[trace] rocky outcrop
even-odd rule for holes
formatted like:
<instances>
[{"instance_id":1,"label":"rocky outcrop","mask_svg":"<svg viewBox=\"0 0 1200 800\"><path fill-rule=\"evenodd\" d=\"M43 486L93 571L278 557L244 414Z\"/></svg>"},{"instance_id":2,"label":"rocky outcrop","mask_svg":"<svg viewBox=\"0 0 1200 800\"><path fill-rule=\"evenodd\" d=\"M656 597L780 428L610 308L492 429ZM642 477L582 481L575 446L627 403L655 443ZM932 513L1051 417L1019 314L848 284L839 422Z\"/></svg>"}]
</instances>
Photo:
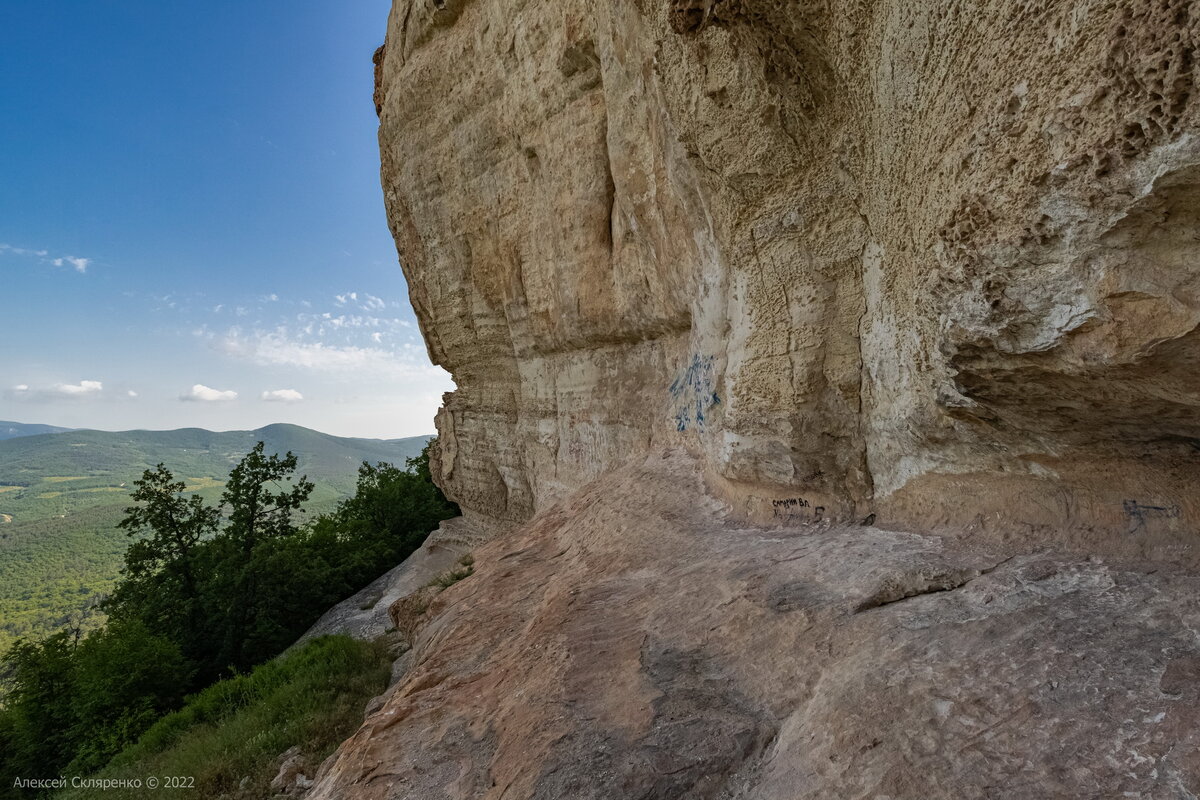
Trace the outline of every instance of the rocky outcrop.
<instances>
[{"instance_id":1,"label":"rocky outcrop","mask_svg":"<svg viewBox=\"0 0 1200 800\"><path fill-rule=\"evenodd\" d=\"M402 618L414 642L394 687L319 774L312 798L745 798L1193 798L1200 793L1200 617L1197 546L1200 409L1200 110L1196 53L1200 16L1189 0L887 0L823 3L784 0L395 0L376 71L384 200L431 356L458 384L439 414L434 471L475 530L501 535L475 552L475 572Z\"/></svg>"},{"instance_id":2,"label":"rocky outcrop","mask_svg":"<svg viewBox=\"0 0 1200 800\"><path fill-rule=\"evenodd\" d=\"M748 519L773 520L782 500L790 518L862 520L917 530L963 530L1034 541L1103 541L1144 556L1191 559L1197 452L1200 195L1196 48L1200 16L1188 0L809 3L798 0L444 0L396 0L378 73L383 180L389 216L431 355L457 380L439 419L442 483L471 516L507 527L638 454L681 445L697 455L720 494Z\"/></svg>"},{"instance_id":3,"label":"rocky outcrop","mask_svg":"<svg viewBox=\"0 0 1200 800\"><path fill-rule=\"evenodd\" d=\"M443 522L411 556L364 588L326 611L292 647L296 647L315 637L329 635L345 635L364 640L373 640L385 635L394 625L389 616L391 605L420 591L441 575L453 569L462 557L487 540L486 533L477 530L460 517Z\"/></svg>"},{"instance_id":4,"label":"rocky outcrop","mask_svg":"<svg viewBox=\"0 0 1200 800\"><path fill-rule=\"evenodd\" d=\"M413 665L385 702L323 767L309 800L528 798L547 800L890 798L910 800L1194 797L1200 787L1200 580L1179 570L1041 553L1009 555L938 537L828 525L767 529L743 526L705 489L696 460L677 452L618 471L541 514L529 525L476 551L476 572L440 595L445 608L421 632Z\"/></svg>"}]
</instances>

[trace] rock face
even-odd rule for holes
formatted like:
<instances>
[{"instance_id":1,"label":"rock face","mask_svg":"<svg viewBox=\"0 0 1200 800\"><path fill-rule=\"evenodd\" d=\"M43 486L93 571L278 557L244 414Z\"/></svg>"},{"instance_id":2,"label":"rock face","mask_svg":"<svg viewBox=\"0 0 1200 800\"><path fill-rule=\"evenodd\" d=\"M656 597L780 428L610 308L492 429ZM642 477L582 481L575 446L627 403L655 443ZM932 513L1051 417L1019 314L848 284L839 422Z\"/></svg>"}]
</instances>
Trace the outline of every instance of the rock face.
<instances>
[{"instance_id":1,"label":"rock face","mask_svg":"<svg viewBox=\"0 0 1200 800\"><path fill-rule=\"evenodd\" d=\"M679 452L613 473L476 553L477 572L442 593L446 608L421 634L415 663L387 700L323 767L309 800L524 798L551 800L886 798L913 800L1195 797L1200 782L1200 578L1174 570L1040 554L1011 556L910 533L822 525L771 530L742 527L703 486L699 464Z\"/></svg>"},{"instance_id":2,"label":"rock face","mask_svg":"<svg viewBox=\"0 0 1200 800\"><path fill-rule=\"evenodd\" d=\"M1195 546L1200 515L1200 12L1190 0L847 0L395 0L375 76L387 213L431 355L458 383L439 416L435 473L475 529L502 535L476 552L476 573L440 594L391 693L320 772L312 798L754 798L1193 798L1200 793L1200 553Z\"/></svg>"},{"instance_id":3,"label":"rock face","mask_svg":"<svg viewBox=\"0 0 1200 800\"><path fill-rule=\"evenodd\" d=\"M458 385L439 418L442 483L471 516L508 526L637 455L682 445L697 455L720 493L748 518L771 519L782 505L792 518L858 520L874 512L881 523L917 530L975 528L1034 541L1136 537L1138 553L1177 559L1191 551L1200 431L1200 150L1196 54L1200 17L1190 0L1016 2L1012 0L812 3L795 0L395 0L378 72L384 187L389 216L431 354Z\"/></svg>"}]
</instances>

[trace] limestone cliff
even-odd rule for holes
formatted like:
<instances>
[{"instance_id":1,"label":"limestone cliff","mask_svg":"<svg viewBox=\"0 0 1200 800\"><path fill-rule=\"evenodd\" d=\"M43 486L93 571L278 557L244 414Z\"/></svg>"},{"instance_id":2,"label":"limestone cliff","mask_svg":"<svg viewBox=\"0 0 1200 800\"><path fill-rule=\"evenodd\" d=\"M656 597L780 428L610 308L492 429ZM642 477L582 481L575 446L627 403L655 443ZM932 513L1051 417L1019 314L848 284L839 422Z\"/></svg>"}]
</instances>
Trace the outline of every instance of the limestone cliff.
<instances>
[{"instance_id":1,"label":"limestone cliff","mask_svg":"<svg viewBox=\"0 0 1200 800\"><path fill-rule=\"evenodd\" d=\"M1113 797L1190 797L1200 791L1192 700L1200 657L1194 594L1200 465L1200 11L1188 0L608 0L395 0L376 70L384 194L392 230L430 353L457 381L439 416L439 480L474 525L509 534L480 552L479 570L418 644L409 678L328 767L317 797Z\"/></svg>"}]
</instances>

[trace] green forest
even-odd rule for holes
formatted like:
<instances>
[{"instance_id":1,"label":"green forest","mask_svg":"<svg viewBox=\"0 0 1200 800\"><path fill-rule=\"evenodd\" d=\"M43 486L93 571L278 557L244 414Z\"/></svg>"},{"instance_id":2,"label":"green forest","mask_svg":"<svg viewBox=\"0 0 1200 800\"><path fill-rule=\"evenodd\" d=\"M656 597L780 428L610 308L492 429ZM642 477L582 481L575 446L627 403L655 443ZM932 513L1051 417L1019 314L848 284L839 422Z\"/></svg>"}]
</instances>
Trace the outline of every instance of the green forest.
<instances>
[{"instance_id":1,"label":"green forest","mask_svg":"<svg viewBox=\"0 0 1200 800\"><path fill-rule=\"evenodd\" d=\"M120 578L99 607L107 622L89 631L74 623L42 639L20 639L11 646L0 666L5 705L0 710L0 775L11 776L89 775L105 768L128 747L171 749L162 728L173 713L209 715L268 715L279 701L274 692L289 693L324 670L337 686L324 685L329 692L368 692L381 670L381 656L357 643L317 640L281 661L299 670L291 682L269 677L285 667L262 666L286 650L323 612L411 554L440 521L458 513L431 481L427 447L402 469L388 463L360 464L353 494L324 513L303 515L317 486L297 469L300 461L294 453L270 454L261 440L224 477L215 500L160 463L134 480L115 527L128 542ZM315 735L301 720L287 718L267 726L276 733L294 724ZM0 787L0 797L31 795L10 783ZM329 660L351 659L358 667L338 672ZM159 746L138 741L157 730ZM221 701L230 692L243 699L238 704Z\"/></svg>"},{"instance_id":2,"label":"green forest","mask_svg":"<svg viewBox=\"0 0 1200 800\"><path fill-rule=\"evenodd\" d=\"M272 452L297 452L299 469L314 485L298 518L326 513L355 491L357 466L362 462L403 464L421 452L429 437L415 437L389 441L335 437L297 426L280 424L252 431L218 433L200 429L114 432L70 431L0 440L0 655L18 638L43 637L67 625L92 631L105 620L97 605L114 588L129 539L117 526L123 515L132 483L147 468L162 462L191 491L212 502L220 499L228 471L259 440Z\"/></svg>"}]
</instances>

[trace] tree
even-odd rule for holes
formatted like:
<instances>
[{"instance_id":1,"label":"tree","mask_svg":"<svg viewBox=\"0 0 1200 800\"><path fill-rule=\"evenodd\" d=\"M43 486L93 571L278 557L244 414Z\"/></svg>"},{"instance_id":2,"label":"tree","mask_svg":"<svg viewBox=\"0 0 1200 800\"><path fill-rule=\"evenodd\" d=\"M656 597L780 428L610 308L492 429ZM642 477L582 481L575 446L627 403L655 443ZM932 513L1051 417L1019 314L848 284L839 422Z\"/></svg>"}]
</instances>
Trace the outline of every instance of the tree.
<instances>
[{"instance_id":1,"label":"tree","mask_svg":"<svg viewBox=\"0 0 1200 800\"><path fill-rule=\"evenodd\" d=\"M71 760L77 743L73 733L77 719L73 700L76 675L75 651L77 646L76 631L63 630L40 642L17 641L4 657L0 671L6 691L4 713L12 748L4 753L6 770L15 775L50 776Z\"/></svg>"},{"instance_id":2,"label":"tree","mask_svg":"<svg viewBox=\"0 0 1200 800\"><path fill-rule=\"evenodd\" d=\"M278 635L256 610L261 609L268 598L257 596L256 586L261 583L265 565L264 560L255 554L258 549L294 536L298 530L291 517L308 498L315 485L303 476L290 487L297 464L297 457L289 451L282 459L276 454L264 455L264 442L259 442L231 472L222 497L223 507L227 509L227 524L215 541L218 548L217 610L224 627L218 639L222 644L219 656L223 665L243 670L261 657L264 649L258 641L248 641L253 636L259 636L264 628L273 632L266 636L267 641L274 641Z\"/></svg>"},{"instance_id":3,"label":"tree","mask_svg":"<svg viewBox=\"0 0 1200 800\"><path fill-rule=\"evenodd\" d=\"M344 566L343 580L350 592L355 591L407 557L421 545L430 532L443 520L460 514L458 507L449 501L432 481L429 468L430 441L418 457L407 460L407 471L386 463L371 464L364 462L360 467L355 495L341 502L333 513L319 518L310 531L310 539L316 539L319 535L334 536L341 545L342 555L333 560Z\"/></svg>"},{"instance_id":4,"label":"tree","mask_svg":"<svg viewBox=\"0 0 1200 800\"><path fill-rule=\"evenodd\" d=\"M130 498L142 504L125 508L125 516L118 525L132 537L142 537L130 545L126 553L123 582L108 605L119 617L124 606L136 609L134 615L156 632L176 638L180 629L198 630L202 613L197 558L201 543L216 532L220 519L220 510L207 505L199 495L182 496L186 486L160 463L154 470L146 470L137 482Z\"/></svg>"},{"instance_id":5,"label":"tree","mask_svg":"<svg viewBox=\"0 0 1200 800\"><path fill-rule=\"evenodd\" d=\"M231 472L221 502L228 510L228 523L223 534L235 542L247 557L257 544L273 538L281 538L293 535L298 530L292 522L292 512L299 510L314 489L314 484L303 477L289 488L281 485L292 480L292 475L297 467L297 457L290 450L282 459L276 454L264 456L264 442L258 442L251 451ZM272 484L279 485L280 491L270 491Z\"/></svg>"},{"instance_id":6,"label":"tree","mask_svg":"<svg viewBox=\"0 0 1200 800\"><path fill-rule=\"evenodd\" d=\"M69 770L83 775L104 766L112 756L131 744L163 714L177 706L183 698L190 676L186 661L175 643L153 634L139 621L111 622L107 627L88 636L75 652L74 709L76 720L71 736L78 745Z\"/></svg>"},{"instance_id":7,"label":"tree","mask_svg":"<svg viewBox=\"0 0 1200 800\"><path fill-rule=\"evenodd\" d=\"M219 509L184 493L186 487L161 464L135 481L134 501L119 526L137 539L127 553L123 578L104 608L110 614L107 627L84 638L78 625L38 643L19 641L0 664L0 679L9 690L0 713L0 774L57 774L63 767L80 773L100 767L188 693L209 685L230 668L242 672L282 652L328 608L410 555L438 523L458 511L431 482L427 449L403 471L389 464L361 465L356 495L340 503L336 511L300 528L294 518L314 488L306 478L294 479L296 455L266 456L260 441L231 472Z\"/></svg>"}]
</instances>

